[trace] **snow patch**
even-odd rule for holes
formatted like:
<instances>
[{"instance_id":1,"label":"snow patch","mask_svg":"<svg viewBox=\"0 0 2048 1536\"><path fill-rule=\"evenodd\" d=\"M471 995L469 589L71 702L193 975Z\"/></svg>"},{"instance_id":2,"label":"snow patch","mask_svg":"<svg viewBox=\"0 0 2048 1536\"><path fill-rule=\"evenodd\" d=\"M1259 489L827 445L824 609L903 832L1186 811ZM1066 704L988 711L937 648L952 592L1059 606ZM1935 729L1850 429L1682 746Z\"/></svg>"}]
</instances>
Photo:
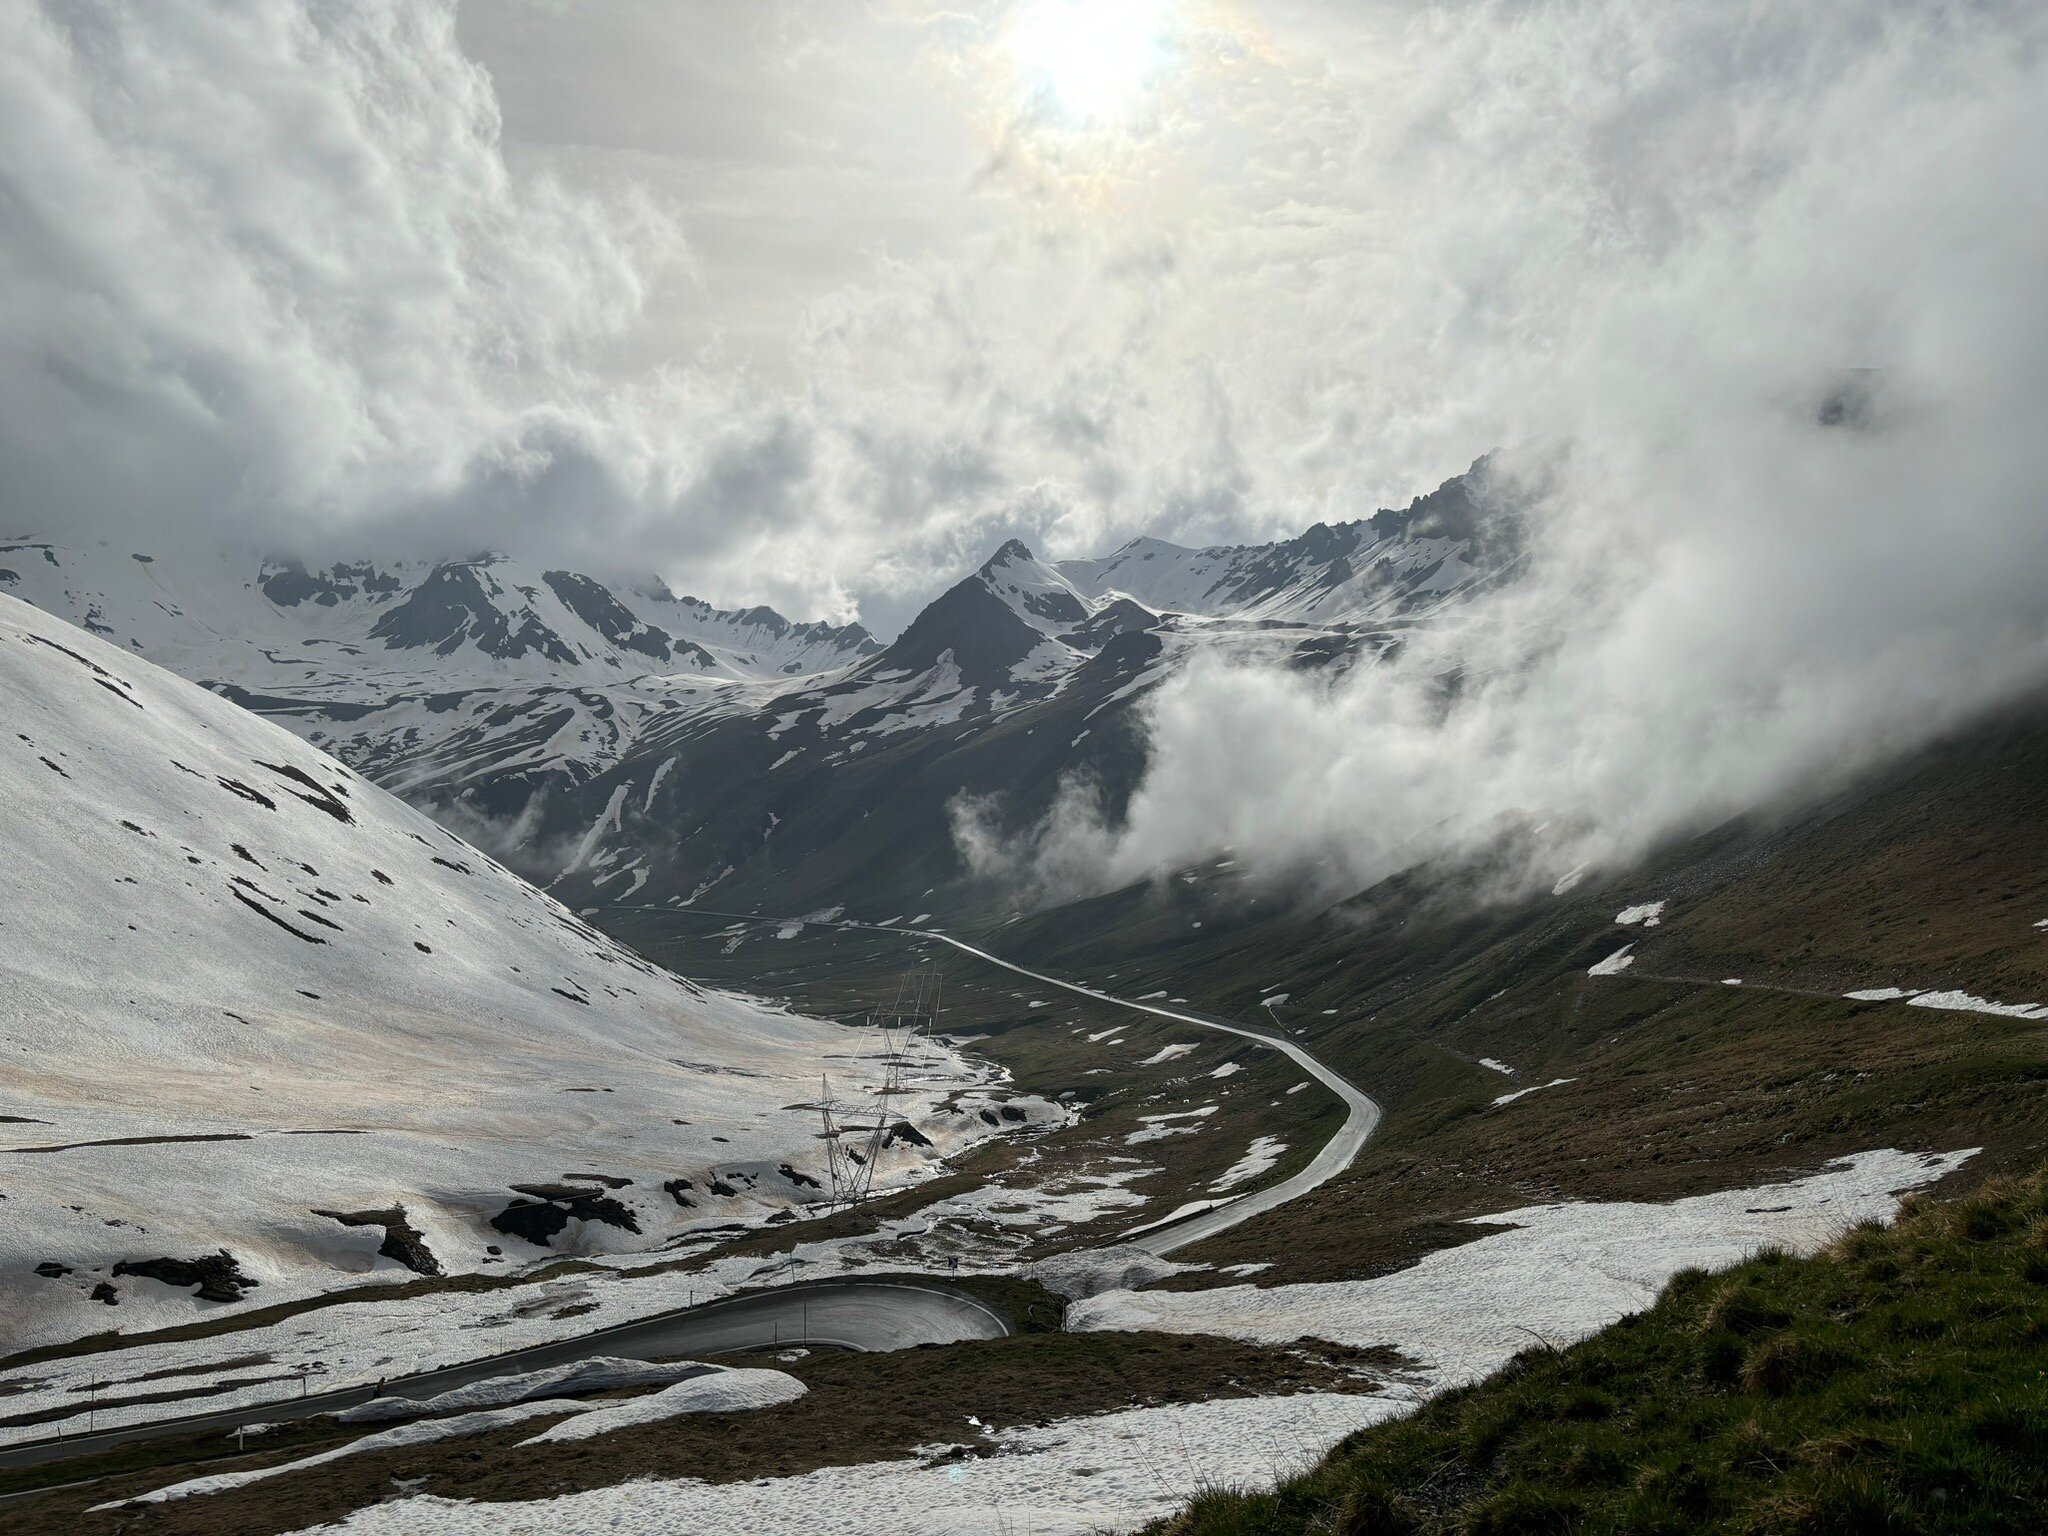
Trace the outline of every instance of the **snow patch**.
<instances>
[{"instance_id":1,"label":"snow patch","mask_svg":"<svg viewBox=\"0 0 2048 1536\"><path fill-rule=\"evenodd\" d=\"M788 1374L770 1369L733 1368L696 1376L653 1393L585 1410L521 1443L527 1445L587 1439L625 1428L654 1423L691 1413L753 1411L792 1401L807 1394L806 1385Z\"/></svg>"},{"instance_id":2,"label":"snow patch","mask_svg":"<svg viewBox=\"0 0 2048 1536\"><path fill-rule=\"evenodd\" d=\"M1908 999L1909 1006L1950 1011L1966 1011L1997 1016L2034 1020L2048 1019L2048 1005L1991 1001L1960 991L1929 991Z\"/></svg>"},{"instance_id":3,"label":"snow patch","mask_svg":"<svg viewBox=\"0 0 2048 1536\"><path fill-rule=\"evenodd\" d=\"M1210 1184L1211 1192L1225 1192L1250 1181L1271 1170L1286 1151L1286 1144L1276 1137L1261 1135L1253 1141L1242 1158Z\"/></svg>"},{"instance_id":4,"label":"snow patch","mask_svg":"<svg viewBox=\"0 0 2048 1536\"><path fill-rule=\"evenodd\" d=\"M1911 1006L1946 1011L1962 1011L2029 1020L2048 1020L2048 1005L2029 1003L2011 1003L1989 1000L1958 990L1914 991L1897 987L1883 987L1847 992L1844 997L1858 1001L1905 1001Z\"/></svg>"},{"instance_id":5,"label":"snow patch","mask_svg":"<svg viewBox=\"0 0 2048 1536\"><path fill-rule=\"evenodd\" d=\"M1530 1094L1558 1086L1563 1086L1578 1080L1574 1078L1559 1078L1546 1083L1535 1085L1508 1093L1492 1100L1492 1107L1504 1106Z\"/></svg>"},{"instance_id":6,"label":"snow patch","mask_svg":"<svg viewBox=\"0 0 2048 1536\"><path fill-rule=\"evenodd\" d=\"M427 1398L380 1397L333 1415L343 1424L377 1423L517 1404L548 1397L586 1394L643 1386L668 1385L705 1372L710 1368L694 1362L658 1364L608 1357L596 1357L535 1371L492 1377Z\"/></svg>"},{"instance_id":7,"label":"snow patch","mask_svg":"<svg viewBox=\"0 0 2048 1536\"><path fill-rule=\"evenodd\" d=\"M1072 1300L1116 1290L1128 1290L1148 1286L1192 1268L1159 1257L1136 1245L1120 1245L1105 1248L1072 1250L1046 1258L1025 1268L1022 1273L1056 1294Z\"/></svg>"},{"instance_id":8,"label":"snow patch","mask_svg":"<svg viewBox=\"0 0 2048 1536\"><path fill-rule=\"evenodd\" d=\"M1611 976L1626 970L1633 962L1634 957L1631 952L1634 946L1632 942L1588 968L1588 974L1594 976Z\"/></svg>"},{"instance_id":9,"label":"snow patch","mask_svg":"<svg viewBox=\"0 0 2048 1536\"><path fill-rule=\"evenodd\" d=\"M1126 1146L1161 1140L1174 1135L1194 1134L1203 1128L1199 1122L1216 1113L1218 1106L1211 1104L1190 1110L1139 1116L1144 1128L1127 1134L1123 1141ZM1171 1122L1193 1120L1195 1124L1179 1125Z\"/></svg>"},{"instance_id":10,"label":"snow patch","mask_svg":"<svg viewBox=\"0 0 2048 1536\"><path fill-rule=\"evenodd\" d=\"M642 805L643 812L651 811L654 799L661 785L677 763L679 757L672 755L663 760L657 767L649 782Z\"/></svg>"}]
</instances>

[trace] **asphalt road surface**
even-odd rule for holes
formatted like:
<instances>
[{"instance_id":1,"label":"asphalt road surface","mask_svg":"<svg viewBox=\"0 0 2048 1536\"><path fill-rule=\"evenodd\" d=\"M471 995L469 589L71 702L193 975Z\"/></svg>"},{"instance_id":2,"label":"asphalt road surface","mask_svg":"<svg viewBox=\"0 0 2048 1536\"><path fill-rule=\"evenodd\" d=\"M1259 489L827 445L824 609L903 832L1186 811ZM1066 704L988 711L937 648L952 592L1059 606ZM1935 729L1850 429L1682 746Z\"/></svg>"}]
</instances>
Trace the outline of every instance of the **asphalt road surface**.
<instances>
[{"instance_id":1,"label":"asphalt road surface","mask_svg":"<svg viewBox=\"0 0 2048 1536\"><path fill-rule=\"evenodd\" d=\"M1348 1108L1345 1122L1304 1169L1278 1183L1250 1193L1203 1204L1201 1208L1132 1230L1125 1240L1162 1256L1211 1237L1260 1213L1278 1207L1323 1184L1352 1164L1380 1121L1382 1112L1375 1100L1319 1060L1298 1043L1272 1033L1194 1011L1116 997L1093 988L1029 970L955 938L930 930L907 930L931 938L1017 974L1095 1000L1170 1020L1246 1038L1280 1051L1338 1096Z\"/></svg>"},{"instance_id":2,"label":"asphalt road surface","mask_svg":"<svg viewBox=\"0 0 2048 1536\"><path fill-rule=\"evenodd\" d=\"M709 1356L808 1344L870 1353L1004 1336L1013 1331L999 1314L971 1297L938 1282L821 1280L739 1295L498 1356L386 1382L383 1395L422 1399L488 1378L601 1356L640 1360ZM85 1455L133 1441L213 1431L226 1436L242 1424L267 1423L338 1411L368 1400L374 1392L364 1387L120 1427L0 1448L0 1468L22 1467Z\"/></svg>"},{"instance_id":3,"label":"asphalt road surface","mask_svg":"<svg viewBox=\"0 0 2048 1536\"><path fill-rule=\"evenodd\" d=\"M1204 1240L1307 1193L1351 1166L1378 1125L1383 1111L1369 1095L1286 1036L1185 1008L1128 999L1029 969L938 930L806 918L811 925L935 940L1013 973L1092 1000L1208 1030L1232 1034L1282 1052L1341 1099L1347 1107L1347 1119L1305 1168L1276 1184L1248 1193L1205 1203L1127 1232L1127 1242L1162 1256ZM786 920L745 913L686 908L614 906L611 910L679 912L765 923Z\"/></svg>"}]
</instances>

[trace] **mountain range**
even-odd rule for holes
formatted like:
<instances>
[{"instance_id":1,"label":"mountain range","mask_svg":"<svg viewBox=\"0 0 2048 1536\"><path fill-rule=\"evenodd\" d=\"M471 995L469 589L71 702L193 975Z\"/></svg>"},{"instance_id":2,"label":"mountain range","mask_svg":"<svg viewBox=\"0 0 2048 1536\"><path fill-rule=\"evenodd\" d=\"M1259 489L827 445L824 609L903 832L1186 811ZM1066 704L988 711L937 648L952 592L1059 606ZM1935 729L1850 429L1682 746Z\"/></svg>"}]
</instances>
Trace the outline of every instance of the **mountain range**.
<instances>
[{"instance_id":1,"label":"mountain range","mask_svg":"<svg viewBox=\"0 0 2048 1536\"><path fill-rule=\"evenodd\" d=\"M1270 544L1193 549L1143 537L1100 559L1045 561L1014 539L932 601L886 646L859 626L792 622L766 607L734 611L673 594L658 579L614 582L492 554L435 562L346 561L321 567L221 550L130 550L23 539L0 543L0 588L270 718L466 835L587 913L618 904L836 903L878 919L962 878L947 808L967 794L1029 820L1079 776L1117 807L1143 768L1142 704L1159 683L1199 654L1319 669L1353 667L1520 566L1522 526L1483 461L1412 504Z\"/></svg>"}]
</instances>

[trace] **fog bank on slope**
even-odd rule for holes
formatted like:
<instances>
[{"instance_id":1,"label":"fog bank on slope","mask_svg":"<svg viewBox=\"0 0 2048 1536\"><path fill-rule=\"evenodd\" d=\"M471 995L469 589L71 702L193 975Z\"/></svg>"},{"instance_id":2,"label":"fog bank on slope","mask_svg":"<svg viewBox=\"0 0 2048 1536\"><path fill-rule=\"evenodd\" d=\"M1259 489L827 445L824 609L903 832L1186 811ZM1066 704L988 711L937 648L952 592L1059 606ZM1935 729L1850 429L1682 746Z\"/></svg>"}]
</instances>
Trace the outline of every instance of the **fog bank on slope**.
<instances>
[{"instance_id":1,"label":"fog bank on slope","mask_svg":"<svg viewBox=\"0 0 2048 1536\"><path fill-rule=\"evenodd\" d=\"M1625 860L1657 837L1816 789L2048 678L2048 293L2048 187L2033 147L2048 137L2048 21L2016 6L1830 18L1730 3L1636 16L1628 6L1533 7L1438 26L1402 110L1435 182L1403 184L1414 240L1460 272L1489 250L1507 272L1474 315L1466 383L1495 401L1509 441L1571 444L1567 451L1505 454L1497 491L1531 506L1535 552L1524 580L1337 682L1269 671L1198 666L1163 689L1150 708L1151 766L1123 821L1106 828L1087 795L1073 795L1035 840L1038 870L1070 885L1121 883L1224 846L1275 871L1318 865L1353 887L1437 853L1475 846L1510 823L1542 829L1522 880L1550 882L1581 863ZM1453 104L1432 84L1455 76L1465 97Z\"/></svg>"}]
</instances>

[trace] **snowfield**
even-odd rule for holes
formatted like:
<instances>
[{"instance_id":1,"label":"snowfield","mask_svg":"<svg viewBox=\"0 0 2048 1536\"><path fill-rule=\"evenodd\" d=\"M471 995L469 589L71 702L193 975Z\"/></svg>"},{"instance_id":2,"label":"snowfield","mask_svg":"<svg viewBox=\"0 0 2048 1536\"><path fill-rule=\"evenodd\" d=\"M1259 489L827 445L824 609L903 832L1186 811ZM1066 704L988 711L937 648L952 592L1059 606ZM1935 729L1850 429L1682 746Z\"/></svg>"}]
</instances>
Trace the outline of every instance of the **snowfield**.
<instances>
[{"instance_id":1,"label":"snowfield","mask_svg":"<svg viewBox=\"0 0 2048 1536\"><path fill-rule=\"evenodd\" d=\"M928 1446L916 1458L824 1469L806 1475L728 1484L648 1479L549 1500L487 1505L419 1496L371 1506L338 1523L308 1529L299 1536L642 1536L897 1536L921 1530L956 1536L1081 1536L1130 1528L1175 1513L1199 1487L1265 1485L1310 1463L1343 1435L1401 1412L1406 1402L1383 1396L1307 1394L1138 1409L1026 1428L978 1434L964 1418L952 1431L971 1454L949 1458L953 1445Z\"/></svg>"},{"instance_id":2,"label":"snowfield","mask_svg":"<svg viewBox=\"0 0 2048 1536\"><path fill-rule=\"evenodd\" d=\"M883 1075L868 1036L680 980L645 963L429 820L278 727L11 598L0 597L0 829L11 871L0 891L0 1188L0 1333L14 1349L112 1328L132 1332L347 1285L411 1279L415 1273L516 1267L550 1254L654 1249L698 1225L762 1216L813 1197L826 1172L811 1100L824 1074L842 1099L863 1093ZM968 1099L941 1113L939 1101L989 1074L929 1044L898 1107L932 1145L896 1140L882 1177L909 1180L989 1131Z\"/></svg>"},{"instance_id":3,"label":"snowfield","mask_svg":"<svg viewBox=\"0 0 2048 1536\"><path fill-rule=\"evenodd\" d=\"M1413 1267L1374 1280L1188 1291L1111 1291L1071 1303L1068 1328L1219 1334L1273 1345L1311 1337L1361 1347L1394 1346L1421 1366L1420 1390L1431 1393L1478 1380L1539 1340L1560 1348L1647 1306L1672 1275L1685 1266L1727 1267L1767 1244L1810 1253L1860 1220L1893 1216L1901 1193L1934 1182L1976 1155L1973 1149L1941 1154L1913 1154L1892 1150L1865 1152L1804 1179L1656 1204L1627 1202L1547 1204L1475 1219L1475 1225L1510 1227L1471 1243L1430 1254Z\"/></svg>"}]
</instances>

